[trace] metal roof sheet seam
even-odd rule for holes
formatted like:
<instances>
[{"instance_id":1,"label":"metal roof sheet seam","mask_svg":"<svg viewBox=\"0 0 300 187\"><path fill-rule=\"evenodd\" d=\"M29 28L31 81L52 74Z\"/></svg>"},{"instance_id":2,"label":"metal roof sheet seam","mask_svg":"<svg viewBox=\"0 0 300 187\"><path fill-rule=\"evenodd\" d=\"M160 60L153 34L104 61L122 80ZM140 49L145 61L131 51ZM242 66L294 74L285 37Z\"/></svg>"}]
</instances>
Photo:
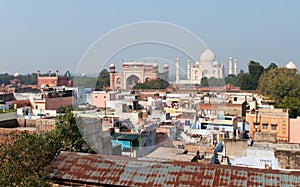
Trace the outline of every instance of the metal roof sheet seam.
<instances>
[{"instance_id":1,"label":"metal roof sheet seam","mask_svg":"<svg viewBox=\"0 0 300 187\"><path fill-rule=\"evenodd\" d=\"M288 171L272 170L248 168L233 166L228 166L187 162L157 162L125 158L114 156L66 152L62 152L45 170L48 176L53 179L73 181L82 183L86 182L98 185L103 185L107 184L111 185L142 186L190 186L285 186L300 185L300 172L294 171Z\"/></svg>"}]
</instances>

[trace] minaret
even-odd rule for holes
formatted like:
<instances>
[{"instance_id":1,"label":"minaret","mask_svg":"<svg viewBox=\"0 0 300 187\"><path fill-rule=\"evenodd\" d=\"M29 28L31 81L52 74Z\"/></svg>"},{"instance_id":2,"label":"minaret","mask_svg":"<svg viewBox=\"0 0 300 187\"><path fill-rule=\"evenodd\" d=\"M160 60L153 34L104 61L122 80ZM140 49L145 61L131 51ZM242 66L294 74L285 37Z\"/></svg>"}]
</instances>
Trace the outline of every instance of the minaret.
<instances>
[{"instance_id":1,"label":"minaret","mask_svg":"<svg viewBox=\"0 0 300 187\"><path fill-rule=\"evenodd\" d=\"M232 73L232 57L229 57L229 75L233 74Z\"/></svg>"},{"instance_id":2,"label":"minaret","mask_svg":"<svg viewBox=\"0 0 300 187\"><path fill-rule=\"evenodd\" d=\"M234 62L234 75L237 76L237 59L235 57Z\"/></svg>"},{"instance_id":3,"label":"minaret","mask_svg":"<svg viewBox=\"0 0 300 187\"><path fill-rule=\"evenodd\" d=\"M114 64L110 64L110 89L115 89L115 65Z\"/></svg>"},{"instance_id":4,"label":"minaret","mask_svg":"<svg viewBox=\"0 0 300 187\"><path fill-rule=\"evenodd\" d=\"M176 84L179 84L179 78L180 80L179 75L179 58L176 58Z\"/></svg>"},{"instance_id":5,"label":"minaret","mask_svg":"<svg viewBox=\"0 0 300 187\"><path fill-rule=\"evenodd\" d=\"M169 81L169 68L168 64L165 64L163 67L165 76L165 80L168 81Z\"/></svg>"},{"instance_id":6,"label":"minaret","mask_svg":"<svg viewBox=\"0 0 300 187\"><path fill-rule=\"evenodd\" d=\"M189 59L188 58L187 65L187 79L190 80L191 76L191 64Z\"/></svg>"}]
</instances>

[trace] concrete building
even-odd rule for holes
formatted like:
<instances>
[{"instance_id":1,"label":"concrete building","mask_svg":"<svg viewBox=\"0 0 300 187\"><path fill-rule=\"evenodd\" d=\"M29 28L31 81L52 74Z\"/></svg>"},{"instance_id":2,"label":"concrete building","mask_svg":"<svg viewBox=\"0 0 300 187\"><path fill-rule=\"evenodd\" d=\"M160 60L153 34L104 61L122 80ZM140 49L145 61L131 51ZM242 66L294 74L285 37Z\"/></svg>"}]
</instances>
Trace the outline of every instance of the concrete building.
<instances>
[{"instance_id":1,"label":"concrete building","mask_svg":"<svg viewBox=\"0 0 300 187\"><path fill-rule=\"evenodd\" d=\"M295 118L297 119L290 118L290 122L289 135L290 137L289 142L292 143L300 143L300 138L299 134L300 130L300 117Z\"/></svg>"},{"instance_id":2,"label":"concrete building","mask_svg":"<svg viewBox=\"0 0 300 187\"><path fill-rule=\"evenodd\" d=\"M197 106L197 110L204 116L210 116L219 118L219 117L227 115L228 116L246 116L246 102L245 102L241 104L233 104L229 103L217 104L203 103L199 103Z\"/></svg>"},{"instance_id":3,"label":"concrete building","mask_svg":"<svg viewBox=\"0 0 300 187\"><path fill-rule=\"evenodd\" d=\"M250 127L250 136L254 137L255 140L255 133L258 132L272 133L276 133L278 142L279 141L289 141L289 119L288 110L286 109L260 109L256 110L247 111L246 116L246 122L248 122Z\"/></svg>"},{"instance_id":4,"label":"concrete building","mask_svg":"<svg viewBox=\"0 0 300 187\"><path fill-rule=\"evenodd\" d=\"M31 104L33 109L35 110L39 110L43 113L46 110L57 110L61 107L68 105L73 105L74 103L74 99L73 92L71 91L67 91L63 92L53 92L43 93L38 97L32 99L32 103Z\"/></svg>"},{"instance_id":5,"label":"concrete building","mask_svg":"<svg viewBox=\"0 0 300 187\"><path fill-rule=\"evenodd\" d=\"M120 72L116 72L116 68L114 64L110 64L110 89L130 89L137 83L142 83L146 81L159 78L168 81L169 79L169 67L166 63L163 68L164 69L162 73L158 73L158 64L156 63L146 63L142 61L140 62L123 62L122 67L122 71Z\"/></svg>"},{"instance_id":6,"label":"concrete building","mask_svg":"<svg viewBox=\"0 0 300 187\"><path fill-rule=\"evenodd\" d=\"M118 93L114 92L97 91L95 91L91 93L92 103L90 103L98 108L103 108L107 107L107 102L110 101L116 100L116 94Z\"/></svg>"}]
</instances>

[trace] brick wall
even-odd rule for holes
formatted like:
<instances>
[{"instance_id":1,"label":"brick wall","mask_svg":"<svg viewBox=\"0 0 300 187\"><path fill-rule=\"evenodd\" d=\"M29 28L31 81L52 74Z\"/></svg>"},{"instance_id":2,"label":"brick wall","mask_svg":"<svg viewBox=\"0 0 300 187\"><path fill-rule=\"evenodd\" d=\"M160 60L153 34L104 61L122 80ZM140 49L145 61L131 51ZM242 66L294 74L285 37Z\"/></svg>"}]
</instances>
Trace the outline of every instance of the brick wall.
<instances>
[{"instance_id":1,"label":"brick wall","mask_svg":"<svg viewBox=\"0 0 300 187\"><path fill-rule=\"evenodd\" d=\"M18 126L21 127L36 127L36 120L32 119L27 119L19 118L17 120L18 122Z\"/></svg>"},{"instance_id":2,"label":"brick wall","mask_svg":"<svg viewBox=\"0 0 300 187\"><path fill-rule=\"evenodd\" d=\"M68 105L72 105L74 100L74 97L72 96L68 97L64 97L50 98L46 98L46 110L57 110L61 107Z\"/></svg>"}]
</instances>

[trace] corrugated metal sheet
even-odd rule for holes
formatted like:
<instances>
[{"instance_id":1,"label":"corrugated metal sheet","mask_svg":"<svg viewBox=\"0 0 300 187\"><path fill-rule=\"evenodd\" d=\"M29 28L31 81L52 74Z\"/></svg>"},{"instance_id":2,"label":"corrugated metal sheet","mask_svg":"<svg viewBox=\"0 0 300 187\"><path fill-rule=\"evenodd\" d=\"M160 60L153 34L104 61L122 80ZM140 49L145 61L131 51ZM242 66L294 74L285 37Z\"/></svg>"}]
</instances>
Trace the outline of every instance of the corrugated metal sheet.
<instances>
[{"instance_id":1,"label":"corrugated metal sheet","mask_svg":"<svg viewBox=\"0 0 300 187\"><path fill-rule=\"evenodd\" d=\"M227 186L235 187L246 186L266 186L270 187L274 186L300 186L300 172L291 172L275 170L269 170L248 168L229 166L215 165L185 162L158 162L140 161L123 157L105 156L90 154L63 152L44 170L53 180L68 181L83 183L88 182L89 184L102 185L147 186Z\"/></svg>"}]
</instances>

